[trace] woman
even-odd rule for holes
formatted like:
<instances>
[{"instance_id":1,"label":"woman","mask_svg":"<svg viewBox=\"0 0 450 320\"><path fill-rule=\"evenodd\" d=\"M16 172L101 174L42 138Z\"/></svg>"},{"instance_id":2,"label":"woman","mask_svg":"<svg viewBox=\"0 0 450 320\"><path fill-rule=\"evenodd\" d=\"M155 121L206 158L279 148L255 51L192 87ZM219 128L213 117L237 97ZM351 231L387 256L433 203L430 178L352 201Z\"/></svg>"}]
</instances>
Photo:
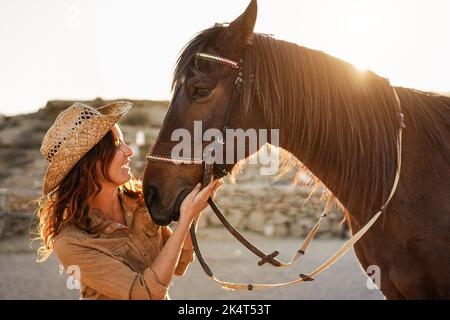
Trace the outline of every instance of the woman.
<instances>
[{"instance_id":1,"label":"woman","mask_svg":"<svg viewBox=\"0 0 450 320\"><path fill-rule=\"evenodd\" d=\"M79 276L81 299L168 299L168 287L174 274L180 276L184 274L188 265L194 258L191 239L188 231L192 223L207 205L207 200L219 186L220 182L212 182L202 190L198 184L181 204L180 219L173 233L169 227L160 227L153 223L144 203L140 182L131 176L129 164L133 151L125 142L117 122L132 107L130 102L116 102L97 109L77 102L61 113L45 136L40 151L49 162L44 181L44 198L40 203L37 213L39 217L39 232L44 244L38 251L44 261L54 250L65 269L73 271Z\"/></svg>"}]
</instances>

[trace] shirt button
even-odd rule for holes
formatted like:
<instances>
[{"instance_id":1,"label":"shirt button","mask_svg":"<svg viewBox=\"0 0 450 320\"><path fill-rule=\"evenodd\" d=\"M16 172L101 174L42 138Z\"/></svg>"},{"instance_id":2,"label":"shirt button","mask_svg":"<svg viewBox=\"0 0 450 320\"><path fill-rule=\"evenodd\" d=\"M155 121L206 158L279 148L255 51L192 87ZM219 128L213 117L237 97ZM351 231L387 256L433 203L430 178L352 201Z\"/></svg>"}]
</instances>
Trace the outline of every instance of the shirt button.
<instances>
[{"instance_id":1,"label":"shirt button","mask_svg":"<svg viewBox=\"0 0 450 320\"><path fill-rule=\"evenodd\" d=\"M130 217L130 216L133 214L129 211L128 210L126 214Z\"/></svg>"}]
</instances>

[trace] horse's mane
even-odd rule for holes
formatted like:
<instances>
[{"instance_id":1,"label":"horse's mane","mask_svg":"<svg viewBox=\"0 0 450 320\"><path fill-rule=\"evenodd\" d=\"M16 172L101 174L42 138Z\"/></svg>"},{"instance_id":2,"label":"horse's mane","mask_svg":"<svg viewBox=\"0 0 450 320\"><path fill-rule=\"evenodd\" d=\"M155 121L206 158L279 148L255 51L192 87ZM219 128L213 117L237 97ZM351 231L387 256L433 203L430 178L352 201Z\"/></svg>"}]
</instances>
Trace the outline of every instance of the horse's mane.
<instances>
[{"instance_id":1,"label":"horse's mane","mask_svg":"<svg viewBox=\"0 0 450 320\"><path fill-rule=\"evenodd\" d=\"M402 104L402 109L408 120L408 125L416 130L417 136L421 137L428 146L436 150L450 163L450 97L431 92L426 92L409 88L395 87L397 93ZM433 165L432 159L430 159L430 165Z\"/></svg>"},{"instance_id":2,"label":"horse's mane","mask_svg":"<svg viewBox=\"0 0 450 320\"><path fill-rule=\"evenodd\" d=\"M352 210L352 203L358 203L368 210L378 209L387 197L394 179L396 168L396 141L400 123L400 109L396 92L387 79L381 77L370 71L361 72L350 64L321 52L276 39L263 34L255 34L252 45L244 50L242 69L244 73L244 84L241 96L241 106L245 114L257 103L262 108L268 128L280 128L280 142L284 148L293 152L301 150L303 164L307 167L313 163L316 171L333 177L335 182L334 190L342 191L347 199L347 209ZM400 88L398 94L401 100L409 101L400 107L407 108L408 115L423 133L429 144L444 146L448 157L450 141L443 139L443 126L448 125L439 120L438 114L449 116L450 99L439 96L420 97L419 93ZM193 66L195 54L214 45L213 41L225 27L219 26L200 32L184 49L176 66L172 88L177 87L189 73L201 76ZM291 156L285 156L289 165L295 165L305 168ZM417 101L422 105L417 113L413 109ZM357 184L361 177L366 177L365 183ZM437 104L439 108L433 108L432 104ZM289 118L289 123L281 122Z\"/></svg>"}]
</instances>

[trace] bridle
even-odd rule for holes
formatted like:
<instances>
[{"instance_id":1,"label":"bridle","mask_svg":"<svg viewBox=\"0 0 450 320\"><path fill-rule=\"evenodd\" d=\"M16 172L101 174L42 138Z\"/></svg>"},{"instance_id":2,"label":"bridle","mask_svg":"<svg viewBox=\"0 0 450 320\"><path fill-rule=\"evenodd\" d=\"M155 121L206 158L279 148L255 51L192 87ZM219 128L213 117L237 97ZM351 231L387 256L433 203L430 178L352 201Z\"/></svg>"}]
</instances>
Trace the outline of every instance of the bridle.
<instances>
[{"instance_id":1,"label":"bridle","mask_svg":"<svg viewBox=\"0 0 450 320\"><path fill-rule=\"evenodd\" d=\"M226 167L214 163L212 158L185 158L177 157L179 158L163 155L147 154L145 159L152 161L175 164L194 165L203 165L205 174L204 173L203 182L207 183L211 177L212 174L219 179L231 173ZM195 58L224 65L229 67L237 71L237 74L231 98L226 109L225 119L221 129L222 137L226 137L226 129L229 129L228 124L233 106L235 104L240 92L243 81L243 74L239 63L229 59L206 53L197 53ZM216 139L213 146L214 148L218 144L224 144L224 141L220 139Z\"/></svg>"},{"instance_id":2,"label":"bridle","mask_svg":"<svg viewBox=\"0 0 450 320\"><path fill-rule=\"evenodd\" d=\"M307 274L299 274L298 278L288 282L272 284L256 284L234 283L218 280L201 254L195 232L195 227L196 223L193 223L190 230L191 237L196 255L204 271L212 280L220 284L224 289L231 290L251 290L273 288L308 281L313 281L314 277L329 267L342 257L370 228L385 210L396 190L400 176L401 164L402 130L404 127L403 116L399 110L400 126L397 138L397 167L393 185L388 198L380 209L370 220L367 224L363 227L338 249L335 254L324 263L313 271ZM276 267L283 268L290 266L305 254L306 250L317 232L321 224L326 217L326 213L324 212L308 234L300 247L289 262L281 262L275 258L279 253L279 251L275 251L269 254L264 253L244 237L225 217L212 198L208 198L208 202L213 211L228 231L240 242L248 249L261 259L258 263L258 267L268 263ZM149 161L160 162L167 164L192 165L200 165L204 166L204 171L202 184L205 186L211 181L211 177L222 178L230 173L228 169L224 166L222 168L210 158L176 158L169 156L151 154L147 154L145 158ZM241 68L241 63L219 56L207 53L197 53L196 58L227 66L237 71L233 92L226 110L226 114L222 129L222 136L225 137L225 135L232 109L241 91L242 84L244 80ZM399 109L400 108L400 102L394 88L394 93L398 102ZM215 139L215 143L223 144L223 141ZM218 145L214 143L213 148Z\"/></svg>"}]
</instances>

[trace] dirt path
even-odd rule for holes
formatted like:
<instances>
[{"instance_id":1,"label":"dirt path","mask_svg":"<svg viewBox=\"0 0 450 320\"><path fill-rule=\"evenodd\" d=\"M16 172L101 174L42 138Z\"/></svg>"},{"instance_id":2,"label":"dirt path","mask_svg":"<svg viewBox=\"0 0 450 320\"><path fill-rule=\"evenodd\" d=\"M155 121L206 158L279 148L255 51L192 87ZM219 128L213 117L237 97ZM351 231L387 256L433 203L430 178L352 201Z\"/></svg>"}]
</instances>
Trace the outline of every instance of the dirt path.
<instances>
[{"instance_id":1,"label":"dirt path","mask_svg":"<svg viewBox=\"0 0 450 320\"><path fill-rule=\"evenodd\" d=\"M338 262L319 276L315 281L287 287L255 292L238 292L226 291L210 280L204 274L197 261L192 264L184 277L174 279L170 292L171 299L372 299L384 299L379 291L367 289L365 276L356 259L353 252L349 252ZM307 273L326 260L344 242L340 240L314 240L303 261L299 261L297 265L285 270L278 270L270 266L256 267L257 258L251 255L220 229L209 228L200 230L199 237L203 254L218 278L229 281L244 282L280 282L294 279L300 273ZM26 238L15 238L0 241L0 299L78 299L79 293L75 290L69 290L66 286L67 275L59 273L57 260L52 256L48 262L41 264L35 263L35 256L28 247ZM267 251L277 250L281 252L280 259L287 260L298 248L300 241L292 238L270 239L254 234L246 233L251 241Z\"/></svg>"}]
</instances>

